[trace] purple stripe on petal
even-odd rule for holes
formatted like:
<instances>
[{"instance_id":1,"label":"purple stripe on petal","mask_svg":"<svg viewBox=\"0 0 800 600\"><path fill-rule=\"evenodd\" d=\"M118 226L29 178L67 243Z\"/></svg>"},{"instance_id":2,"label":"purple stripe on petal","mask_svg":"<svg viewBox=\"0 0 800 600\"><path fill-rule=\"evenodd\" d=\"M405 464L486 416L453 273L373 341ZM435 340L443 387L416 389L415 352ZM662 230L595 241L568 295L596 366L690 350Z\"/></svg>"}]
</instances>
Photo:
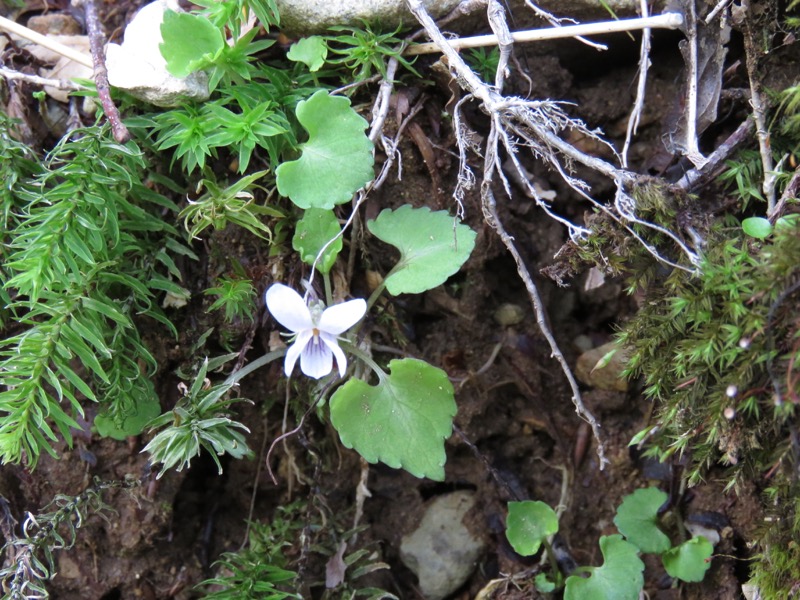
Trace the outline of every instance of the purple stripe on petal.
<instances>
[{"instance_id":1,"label":"purple stripe on petal","mask_svg":"<svg viewBox=\"0 0 800 600\"><path fill-rule=\"evenodd\" d=\"M332 368L333 356L327 345L323 343L319 336L312 336L303 349L301 355L301 369L307 376L318 379L327 375L331 372Z\"/></svg>"}]
</instances>

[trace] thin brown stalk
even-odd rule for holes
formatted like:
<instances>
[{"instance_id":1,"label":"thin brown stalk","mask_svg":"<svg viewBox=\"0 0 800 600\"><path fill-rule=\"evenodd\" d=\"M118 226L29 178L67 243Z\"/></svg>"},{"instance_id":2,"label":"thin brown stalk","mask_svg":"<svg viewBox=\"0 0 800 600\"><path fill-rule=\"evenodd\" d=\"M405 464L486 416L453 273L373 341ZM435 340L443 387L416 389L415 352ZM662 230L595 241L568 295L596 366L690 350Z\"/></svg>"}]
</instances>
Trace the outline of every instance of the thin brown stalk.
<instances>
[{"instance_id":1,"label":"thin brown stalk","mask_svg":"<svg viewBox=\"0 0 800 600\"><path fill-rule=\"evenodd\" d=\"M85 11L87 31L89 38L94 70L94 79L102 107L110 124L115 140L120 143L126 143L131 137L130 133L122 121L120 114L111 97L107 69L105 61L105 37L95 4L95 0L78 0L77 4L82 3Z\"/></svg>"}]
</instances>

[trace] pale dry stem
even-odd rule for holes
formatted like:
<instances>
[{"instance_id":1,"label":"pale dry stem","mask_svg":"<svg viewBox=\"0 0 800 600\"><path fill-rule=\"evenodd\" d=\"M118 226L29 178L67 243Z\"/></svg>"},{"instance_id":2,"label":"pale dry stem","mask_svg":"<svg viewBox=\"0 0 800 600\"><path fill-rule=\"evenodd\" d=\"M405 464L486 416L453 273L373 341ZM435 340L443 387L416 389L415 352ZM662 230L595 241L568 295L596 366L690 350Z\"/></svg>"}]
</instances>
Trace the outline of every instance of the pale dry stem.
<instances>
[{"instance_id":1,"label":"pale dry stem","mask_svg":"<svg viewBox=\"0 0 800 600\"><path fill-rule=\"evenodd\" d=\"M621 155L622 157L622 166L628 168L628 153L633 137L637 130L644 106L644 103L648 70L651 64L649 59L651 39L651 28L644 28L642 31L642 38L640 46L639 73L636 96L635 102L627 124L626 136ZM640 0L640 11L643 18L648 17L648 5L647 0Z\"/></svg>"},{"instance_id":2,"label":"pale dry stem","mask_svg":"<svg viewBox=\"0 0 800 600\"><path fill-rule=\"evenodd\" d=\"M569 18L560 18L542 9L530 0L525 0L525 4L540 18L547 21L553 27L563 27L565 22L566 23L577 25L578 23L575 19ZM606 50L607 46L579 36L576 36L577 39L593 48L600 50Z\"/></svg>"},{"instance_id":3,"label":"pale dry stem","mask_svg":"<svg viewBox=\"0 0 800 600\"><path fill-rule=\"evenodd\" d=\"M85 89L81 86L69 80L51 79L46 78L13 70L5 67L0 67L0 75L9 80L19 80L36 85L52 87L57 89L75 91Z\"/></svg>"},{"instance_id":4,"label":"pale dry stem","mask_svg":"<svg viewBox=\"0 0 800 600\"><path fill-rule=\"evenodd\" d=\"M686 120L686 147L684 151L685 156L698 168L702 168L707 160L700 151L697 131L698 103L698 87L699 69L698 62L699 42L697 32L696 12L694 2L685 2L687 8L685 33L687 37L688 47L688 64L686 106L687 115Z\"/></svg>"},{"instance_id":5,"label":"pale dry stem","mask_svg":"<svg viewBox=\"0 0 800 600\"><path fill-rule=\"evenodd\" d=\"M776 169L773 159L766 115L768 104L762 93L761 84L757 77L759 48L757 42L754 38L755 34L750 27L748 19L745 19L744 35L746 59L750 89L750 102L759 148L759 152L764 176L762 184L762 191L767 202L767 213L770 214L774 211L776 203L776 188L777 178Z\"/></svg>"},{"instance_id":6,"label":"pale dry stem","mask_svg":"<svg viewBox=\"0 0 800 600\"><path fill-rule=\"evenodd\" d=\"M683 21L681 15L677 13L667 13L646 18L635 18L538 29L515 31L511 35L514 42L530 42L568 38L576 38L596 49L601 50L608 49L605 45L586 40L581 36L633 31L644 28L659 28L674 29L680 26ZM496 46L499 41L496 34L448 39L448 45L456 49ZM415 45L404 52L406 56L441 52L441 48L434 42Z\"/></svg>"}]
</instances>

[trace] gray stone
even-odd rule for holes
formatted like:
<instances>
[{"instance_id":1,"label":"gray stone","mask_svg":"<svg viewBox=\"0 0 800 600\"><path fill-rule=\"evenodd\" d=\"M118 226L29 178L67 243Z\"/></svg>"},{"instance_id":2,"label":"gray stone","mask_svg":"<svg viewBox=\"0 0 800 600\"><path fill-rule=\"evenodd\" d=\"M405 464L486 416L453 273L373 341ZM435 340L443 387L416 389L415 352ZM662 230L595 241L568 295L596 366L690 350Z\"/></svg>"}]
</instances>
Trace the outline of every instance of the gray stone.
<instances>
[{"instance_id":1,"label":"gray stone","mask_svg":"<svg viewBox=\"0 0 800 600\"><path fill-rule=\"evenodd\" d=\"M610 342L582 354L578 359L575 371L576 377L585 384L595 388L603 390L624 392L628 390L628 381L622 376L622 372L626 366L629 358L629 352L625 349L620 347L614 342ZM616 351L607 364L603 366L599 364L606 355L616 347Z\"/></svg>"},{"instance_id":2,"label":"gray stone","mask_svg":"<svg viewBox=\"0 0 800 600\"><path fill-rule=\"evenodd\" d=\"M463 523L464 516L475 504L475 493L467 491L458 491L453 493L437 497L429 504L418 528L411 534L403 537L400 548L400 556L403 563L417 575L421 592L427 600L442 600L463 585L470 576L485 547L484 541L473 535Z\"/></svg>"},{"instance_id":3,"label":"gray stone","mask_svg":"<svg viewBox=\"0 0 800 600\"><path fill-rule=\"evenodd\" d=\"M404 0L276 0L281 20L281 29L289 33L298 35L324 32L330 27L336 25L362 26L362 20L372 24L380 24L382 28L394 28L402 23L409 27L416 27L416 20L407 9ZM437 17L445 15L459 4L459 0L424 0L424 4L432 16Z\"/></svg>"},{"instance_id":4,"label":"gray stone","mask_svg":"<svg viewBox=\"0 0 800 600\"><path fill-rule=\"evenodd\" d=\"M521 323L525 318L526 314L524 309L519 305L511 303L503 303L495 311L493 315L494 320L500 325L504 327L511 326Z\"/></svg>"},{"instance_id":5,"label":"gray stone","mask_svg":"<svg viewBox=\"0 0 800 600\"><path fill-rule=\"evenodd\" d=\"M402 23L409 27L416 27L416 20L406 8L405 0L276 0L281 19L281 29L290 34L305 35L324 32L330 27L336 25L360 26L362 20L372 24L380 23L383 28L393 28ZM612 19L611 15L598 0L537 0L536 6L558 18L571 18L583 21ZM520 29L543 26L542 22L536 18L535 13L525 4L525 0L510 0L504 6L509 6L515 22L511 29ZM618 18L636 17L640 0L605 0L608 6ZM423 0L423 3L434 18L446 15L459 4L459 0ZM467 32L478 27L485 30L485 11L478 10L474 15L483 14L477 21L473 18L466 19ZM664 0L657 0L651 14L657 14L663 8ZM448 25L448 29L461 30L457 25Z\"/></svg>"}]
</instances>

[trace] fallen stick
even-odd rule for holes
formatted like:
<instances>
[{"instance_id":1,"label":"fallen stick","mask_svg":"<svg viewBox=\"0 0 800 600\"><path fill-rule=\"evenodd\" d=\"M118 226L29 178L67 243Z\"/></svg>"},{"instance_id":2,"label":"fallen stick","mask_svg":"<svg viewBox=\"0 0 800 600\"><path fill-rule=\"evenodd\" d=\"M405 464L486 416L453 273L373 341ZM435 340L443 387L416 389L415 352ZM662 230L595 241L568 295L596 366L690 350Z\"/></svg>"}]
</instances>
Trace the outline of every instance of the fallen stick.
<instances>
[{"instance_id":1,"label":"fallen stick","mask_svg":"<svg viewBox=\"0 0 800 600\"><path fill-rule=\"evenodd\" d=\"M79 0L73 1L73 5L83 4L87 31L89 38L92 57L94 65L94 76L95 84L101 104L112 130L113 135L116 141L121 144L126 143L131 137L130 132L122 121L119 111L112 99L108 79L108 73L105 61L105 37L94 0Z\"/></svg>"},{"instance_id":2,"label":"fallen stick","mask_svg":"<svg viewBox=\"0 0 800 600\"><path fill-rule=\"evenodd\" d=\"M512 33L513 42L526 42L547 40L639 30L648 28L677 29L683 24L683 16L678 13L663 13L665 14L643 18L636 18L530 30L521 31ZM455 49L460 49L498 45L499 41L496 35L483 35L477 36L447 40L449 45ZM405 56L435 53L442 52L436 43L424 43L412 46L405 51Z\"/></svg>"},{"instance_id":3,"label":"fallen stick","mask_svg":"<svg viewBox=\"0 0 800 600\"><path fill-rule=\"evenodd\" d=\"M94 67L91 57L65 45L4 17L0 16L0 29L8 31L32 42L55 52L91 69Z\"/></svg>"}]
</instances>

